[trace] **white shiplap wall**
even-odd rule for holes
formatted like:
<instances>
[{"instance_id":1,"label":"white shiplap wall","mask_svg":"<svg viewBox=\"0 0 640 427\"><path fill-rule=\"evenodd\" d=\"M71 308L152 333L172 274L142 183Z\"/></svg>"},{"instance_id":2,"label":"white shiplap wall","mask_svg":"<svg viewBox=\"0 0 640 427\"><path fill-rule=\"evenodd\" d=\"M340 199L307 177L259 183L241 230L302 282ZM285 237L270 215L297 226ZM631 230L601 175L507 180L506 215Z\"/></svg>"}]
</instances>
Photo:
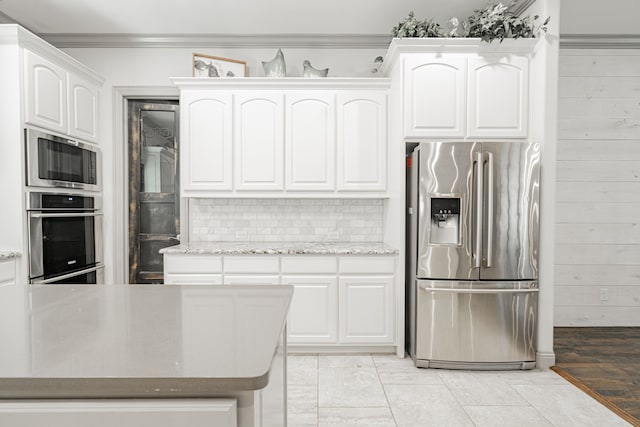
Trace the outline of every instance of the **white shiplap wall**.
<instances>
[{"instance_id":1,"label":"white shiplap wall","mask_svg":"<svg viewBox=\"0 0 640 427\"><path fill-rule=\"evenodd\" d=\"M557 156L557 204L555 288L555 326L640 326L640 49L613 50L609 49L561 49L559 66L559 138Z\"/></svg>"}]
</instances>

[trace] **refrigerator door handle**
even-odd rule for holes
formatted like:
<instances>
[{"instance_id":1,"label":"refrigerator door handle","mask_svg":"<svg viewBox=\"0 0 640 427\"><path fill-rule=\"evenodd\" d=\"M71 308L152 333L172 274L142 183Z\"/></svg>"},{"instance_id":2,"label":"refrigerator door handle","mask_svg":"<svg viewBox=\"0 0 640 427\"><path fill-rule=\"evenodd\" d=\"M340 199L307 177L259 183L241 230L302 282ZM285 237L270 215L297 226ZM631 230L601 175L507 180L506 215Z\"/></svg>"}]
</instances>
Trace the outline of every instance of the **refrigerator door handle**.
<instances>
[{"instance_id":1,"label":"refrigerator door handle","mask_svg":"<svg viewBox=\"0 0 640 427\"><path fill-rule=\"evenodd\" d=\"M424 291L432 293L437 292L443 292L463 294L487 294L510 293L536 293L540 290L536 288L506 289L470 289L448 288L432 288L425 285L419 285L419 288Z\"/></svg>"},{"instance_id":2,"label":"refrigerator door handle","mask_svg":"<svg viewBox=\"0 0 640 427\"><path fill-rule=\"evenodd\" d=\"M476 208L475 241L474 268L481 268L482 236L483 212L483 157L481 152L476 153L476 161L473 163L476 170Z\"/></svg>"},{"instance_id":3,"label":"refrigerator door handle","mask_svg":"<svg viewBox=\"0 0 640 427\"><path fill-rule=\"evenodd\" d=\"M487 207L487 228L486 254L485 252L486 259L486 268L491 268L493 263L492 260L493 256L494 218L494 170L493 153L487 151L487 173L486 177L487 195L487 200L485 200Z\"/></svg>"}]
</instances>

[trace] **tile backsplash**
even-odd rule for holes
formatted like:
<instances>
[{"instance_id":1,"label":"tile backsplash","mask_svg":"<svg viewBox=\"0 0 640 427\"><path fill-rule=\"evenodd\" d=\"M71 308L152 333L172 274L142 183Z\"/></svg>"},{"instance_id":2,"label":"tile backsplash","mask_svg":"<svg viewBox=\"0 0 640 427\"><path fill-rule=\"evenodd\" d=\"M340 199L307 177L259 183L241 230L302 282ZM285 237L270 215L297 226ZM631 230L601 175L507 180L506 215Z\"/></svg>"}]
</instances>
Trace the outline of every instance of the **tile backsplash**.
<instances>
[{"instance_id":1,"label":"tile backsplash","mask_svg":"<svg viewBox=\"0 0 640 427\"><path fill-rule=\"evenodd\" d=\"M190 199L189 213L190 217L189 228L190 241L234 241L319 242L333 241L348 242L369 242L382 241L383 233L383 200L377 199Z\"/></svg>"}]
</instances>

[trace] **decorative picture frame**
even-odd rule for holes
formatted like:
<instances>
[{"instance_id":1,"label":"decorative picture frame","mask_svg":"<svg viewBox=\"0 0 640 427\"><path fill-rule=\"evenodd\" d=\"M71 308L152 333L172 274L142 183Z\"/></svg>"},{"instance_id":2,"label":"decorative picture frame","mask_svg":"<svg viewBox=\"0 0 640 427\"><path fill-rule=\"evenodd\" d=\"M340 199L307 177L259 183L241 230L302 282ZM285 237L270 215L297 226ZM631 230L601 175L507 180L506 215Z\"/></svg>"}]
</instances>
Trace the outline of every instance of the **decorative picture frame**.
<instances>
[{"instance_id":1,"label":"decorative picture frame","mask_svg":"<svg viewBox=\"0 0 640 427\"><path fill-rule=\"evenodd\" d=\"M246 77L246 63L247 62L228 58L219 57L198 53L192 53L192 73L193 77L226 77L230 78L235 77Z\"/></svg>"}]
</instances>

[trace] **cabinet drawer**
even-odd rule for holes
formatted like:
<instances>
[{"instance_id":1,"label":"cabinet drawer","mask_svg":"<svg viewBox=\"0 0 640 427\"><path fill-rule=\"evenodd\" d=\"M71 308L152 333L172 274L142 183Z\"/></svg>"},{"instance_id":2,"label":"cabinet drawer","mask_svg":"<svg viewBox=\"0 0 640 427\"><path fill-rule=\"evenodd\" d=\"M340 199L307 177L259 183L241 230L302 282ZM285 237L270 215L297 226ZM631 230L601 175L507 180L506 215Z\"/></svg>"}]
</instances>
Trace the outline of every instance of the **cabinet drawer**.
<instances>
[{"instance_id":1,"label":"cabinet drawer","mask_svg":"<svg viewBox=\"0 0 640 427\"><path fill-rule=\"evenodd\" d=\"M224 257L224 269L225 273L239 273L243 274L250 273L272 273L276 274L279 273L279 261L278 257L266 256L243 256L228 256Z\"/></svg>"},{"instance_id":2,"label":"cabinet drawer","mask_svg":"<svg viewBox=\"0 0 640 427\"><path fill-rule=\"evenodd\" d=\"M350 256L348 257L340 257L340 273L349 274L393 274L395 270L395 256Z\"/></svg>"},{"instance_id":3,"label":"cabinet drawer","mask_svg":"<svg viewBox=\"0 0 640 427\"><path fill-rule=\"evenodd\" d=\"M220 285L223 283L221 274L165 274L165 284L170 285Z\"/></svg>"},{"instance_id":4,"label":"cabinet drawer","mask_svg":"<svg viewBox=\"0 0 640 427\"><path fill-rule=\"evenodd\" d=\"M227 285L278 285L280 282L279 275L224 275L224 284Z\"/></svg>"},{"instance_id":5,"label":"cabinet drawer","mask_svg":"<svg viewBox=\"0 0 640 427\"><path fill-rule=\"evenodd\" d=\"M214 255L181 254L164 255L164 271L167 273L222 273L222 257Z\"/></svg>"},{"instance_id":6,"label":"cabinet drawer","mask_svg":"<svg viewBox=\"0 0 640 427\"><path fill-rule=\"evenodd\" d=\"M6 400L0 401L0 426L40 426L57 427L82 426L105 427L109 426L130 427L148 426L161 427L185 426L196 427L218 426L223 427L237 426L237 403L235 398L215 398L211 399L90 399L26 400Z\"/></svg>"},{"instance_id":7,"label":"cabinet drawer","mask_svg":"<svg viewBox=\"0 0 640 427\"><path fill-rule=\"evenodd\" d=\"M7 282L15 280L15 262L12 260L8 261L4 261L0 262L0 283Z\"/></svg>"},{"instance_id":8,"label":"cabinet drawer","mask_svg":"<svg viewBox=\"0 0 640 427\"><path fill-rule=\"evenodd\" d=\"M289 274L320 273L326 273L328 274L337 272L337 258L333 256L315 256L299 255L301 256L282 257L282 274Z\"/></svg>"}]
</instances>

